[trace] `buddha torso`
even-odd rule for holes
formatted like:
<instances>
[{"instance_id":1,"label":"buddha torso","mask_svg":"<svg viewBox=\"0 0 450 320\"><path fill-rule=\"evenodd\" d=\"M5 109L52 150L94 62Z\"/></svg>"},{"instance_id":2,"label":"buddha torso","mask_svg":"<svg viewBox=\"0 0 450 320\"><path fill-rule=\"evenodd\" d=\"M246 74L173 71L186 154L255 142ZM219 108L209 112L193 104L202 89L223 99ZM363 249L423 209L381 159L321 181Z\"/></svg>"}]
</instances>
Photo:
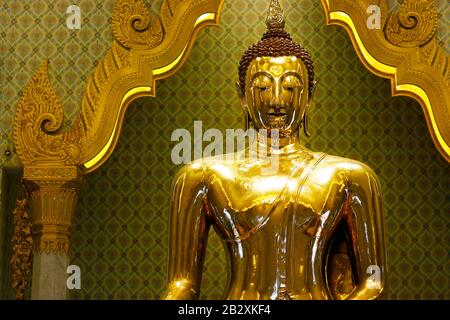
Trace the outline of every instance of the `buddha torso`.
<instances>
[{"instance_id":1,"label":"buddha torso","mask_svg":"<svg viewBox=\"0 0 450 320\"><path fill-rule=\"evenodd\" d=\"M269 175L264 171L269 165L267 161L250 160L232 161L218 161L203 159L202 165L193 166L202 171L201 189L205 209L210 223L226 244L226 252L230 263L229 286L226 293L226 299L332 299L324 277L328 250L342 210L348 198L348 188L351 178L348 170L364 171L363 167L354 161L309 151L280 155L276 174Z\"/></svg>"},{"instance_id":2,"label":"buddha torso","mask_svg":"<svg viewBox=\"0 0 450 320\"><path fill-rule=\"evenodd\" d=\"M348 236L352 265L344 268L355 276L354 290L345 299L372 299L378 296L383 288L385 263L381 196L379 182L375 174L365 165L355 161L313 152L303 147L299 138L300 127L308 135L308 113L316 87L313 62L307 50L295 42L284 29L284 19L278 0L271 0L267 21L268 30L259 42L246 51L239 64L238 96L245 115L246 129L253 128L258 132L257 144L277 155L276 168L271 160L248 157L239 153L232 157L204 158L182 168L173 180L170 216L170 238L167 299L194 299L198 298L209 229L211 225L224 241L229 263L229 284L224 297L231 299L332 299L328 285L327 272L328 255L338 226L342 224ZM372 277L371 270L377 271L376 277Z\"/></svg>"}]
</instances>

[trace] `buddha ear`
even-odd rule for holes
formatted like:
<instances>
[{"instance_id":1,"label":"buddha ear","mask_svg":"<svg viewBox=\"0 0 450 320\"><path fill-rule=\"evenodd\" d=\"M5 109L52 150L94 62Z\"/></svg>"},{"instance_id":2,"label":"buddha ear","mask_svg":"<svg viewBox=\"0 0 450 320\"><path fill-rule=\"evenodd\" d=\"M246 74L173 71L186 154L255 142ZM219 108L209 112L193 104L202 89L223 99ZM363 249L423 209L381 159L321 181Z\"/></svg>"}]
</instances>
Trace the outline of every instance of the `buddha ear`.
<instances>
[{"instance_id":1,"label":"buddha ear","mask_svg":"<svg viewBox=\"0 0 450 320\"><path fill-rule=\"evenodd\" d=\"M236 82L235 84L238 95L241 105L242 108L246 111L247 111L247 103L244 91L239 82Z\"/></svg>"},{"instance_id":2,"label":"buddha ear","mask_svg":"<svg viewBox=\"0 0 450 320\"><path fill-rule=\"evenodd\" d=\"M313 100L318 84L320 80L318 79L313 81L312 87L308 96L308 104L311 104Z\"/></svg>"},{"instance_id":3,"label":"buddha ear","mask_svg":"<svg viewBox=\"0 0 450 320\"><path fill-rule=\"evenodd\" d=\"M244 91L239 82L236 82L236 87L237 91L240 101L241 106L244 113L244 129L245 131L249 130L250 126L250 120L248 107L247 102Z\"/></svg>"},{"instance_id":4,"label":"buddha ear","mask_svg":"<svg viewBox=\"0 0 450 320\"><path fill-rule=\"evenodd\" d=\"M304 132L307 137L311 136L309 129L309 121L308 114L309 110L311 107L316 89L319 82L319 80L318 79L313 82L312 87L308 96L308 101L305 107L305 109L302 116L302 124Z\"/></svg>"},{"instance_id":5,"label":"buddha ear","mask_svg":"<svg viewBox=\"0 0 450 320\"><path fill-rule=\"evenodd\" d=\"M308 114L309 110L308 110L310 106L308 103L305 108L305 110L302 119L302 124L303 130L305 134L307 137L311 137L311 135L309 129L309 121Z\"/></svg>"}]
</instances>

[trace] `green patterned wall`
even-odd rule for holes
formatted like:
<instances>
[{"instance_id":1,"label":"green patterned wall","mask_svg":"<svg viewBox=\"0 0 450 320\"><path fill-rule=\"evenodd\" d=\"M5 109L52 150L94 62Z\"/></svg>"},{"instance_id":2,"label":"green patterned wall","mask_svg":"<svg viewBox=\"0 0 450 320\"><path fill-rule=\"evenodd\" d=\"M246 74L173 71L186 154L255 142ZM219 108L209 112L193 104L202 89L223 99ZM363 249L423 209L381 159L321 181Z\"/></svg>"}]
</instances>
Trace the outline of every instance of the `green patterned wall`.
<instances>
[{"instance_id":1,"label":"green patterned wall","mask_svg":"<svg viewBox=\"0 0 450 320\"><path fill-rule=\"evenodd\" d=\"M263 20L268 0L234 0L225 2L220 28L210 28L200 34L188 62L176 75L157 84L157 99L141 99L129 107L120 141L113 155L103 167L88 177L84 190L80 197L73 228L71 261L82 269L82 290L70 292L73 299L157 299L164 291L167 263L169 189L171 179L178 168L171 163L170 152L174 144L170 142L171 132L177 128L192 129L194 120L201 120L205 129L213 127L223 130L242 126L241 113L234 87L238 62L245 48L259 39L265 28ZM367 71L358 60L346 32L338 27L326 27L323 11L319 1L301 0L281 0L287 14L287 28L296 40L302 43L311 51L320 83L316 96L316 104L311 113L311 138L304 140L311 149L351 158L367 163L377 172L383 187L389 272L385 299L449 299L449 245L450 181L449 166L434 147L419 105L409 98L391 98L389 81L378 78ZM3 6L10 14L0 13L0 25L15 23L15 28L0 32L6 36L2 52L2 107L0 129L3 147L10 145L10 130L12 115L20 91L45 57L50 56L51 77L64 105L68 119L72 119L82 95L85 79L93 70L94 64L108 48L110 36L109 19L114 1L36 1L4 1ZM226 278L226 264L220 240L211 232L202 287L202 298L221 298ZM80 31L68 31L63 20L65 10L72 2L82 8L84 25ZM442 16L448 18L448 3L444 0L438 2ZM448 48L448 34L440 26L441 42Z\"/></svg>"}]
</instances>

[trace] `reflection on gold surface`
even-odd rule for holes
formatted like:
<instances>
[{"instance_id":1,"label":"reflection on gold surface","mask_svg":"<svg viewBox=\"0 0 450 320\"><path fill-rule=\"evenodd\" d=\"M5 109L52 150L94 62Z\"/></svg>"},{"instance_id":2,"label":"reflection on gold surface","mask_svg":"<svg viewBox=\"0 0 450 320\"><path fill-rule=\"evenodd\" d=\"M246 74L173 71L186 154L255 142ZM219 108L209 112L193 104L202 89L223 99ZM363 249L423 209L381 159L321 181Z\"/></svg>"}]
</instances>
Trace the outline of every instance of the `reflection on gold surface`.
<instances>
[{"instance_id":1,"label":"reflection on gold surface","mask_svg":"<svg viewBox=\"0 0 450 320\"><path fill-rule=\"evenodd\" d=\"M311 103L315 84L312 60L306 50L293 42L284 29L284 19L278 1L272 0L267 21L268 31L260 42L246 53L241 60L238 89L243 109L248 113L254 128L268 130L267 143L254 142L265 149L249 147L224 160L217 158L204 158L183 167L174 178L172 186L168 283L165 299L198 299L208 235L211 226L222 239L229 262L228 283L224 299L375 299L383 291L386 268L382 202L380 184L374 172L365 165L356 161L309 150L300 143L299 133ZM338 243L341 229L347 238L348 249L339 248L340 259L332 259L331 253L334 243ZM279 139L273 136L273 128L279 133ZM278 160L274 170L271 159ZM376 275L369 270L378 270ZM249 150L257 150L253 155Z\"/></svg>"}]
</instances>

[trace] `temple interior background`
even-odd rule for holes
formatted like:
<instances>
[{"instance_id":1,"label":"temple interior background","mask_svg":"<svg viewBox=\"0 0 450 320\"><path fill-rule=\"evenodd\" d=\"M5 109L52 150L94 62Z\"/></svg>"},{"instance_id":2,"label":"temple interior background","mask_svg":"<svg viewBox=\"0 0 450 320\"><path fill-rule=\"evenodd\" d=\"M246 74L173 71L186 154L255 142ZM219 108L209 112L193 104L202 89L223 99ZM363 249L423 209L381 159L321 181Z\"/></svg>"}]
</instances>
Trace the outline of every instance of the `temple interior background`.
<instances>
[{"instance_id":1,"label":"temple interior background","mask_svg":"<svg viewBox=\"0 0 450 320\"><path fill-rule=\"evenodd\" d=\"M242 128L243 117L235 89L239 59L247 47L259 40L265 29L264 19L268 0L234 0L224 2L220 28L208 28L200 33L188 61L178 73L166 80L157 83L157 98L141 98L128 108L120 141L111 158L99 170L88 176L80 196L72 231L71 263L80 266L82 273L82 289L69 292L71 299L158 299L165 289L168 248L168 214L170 183L178 167L171 163L171 133L179 127L193 131L193 120L202 120L204 129L217 128L224 132L226 128ZM383 192L388 269L384 299L450 299L448 280L450 275L449 250L450 176L449 165L434 146L419 104L407 97L391 97L390 81L372 75L358 59L347 33L339 27L326 26L324 13L319 1L301 0L283 0L288 32L311 52L320 81L310 115L311 138L304 138L305 145L313 150L355 159L370 165L380 178ZM5 151L13 151L11 132L13 115L22 90L43 61L48 58L50 62L50 79L64 107L68 127L77 112L87 78L109 47L111 39L110 19L114 1L89 0L23 1L2 0L0 16L1 53L0 161L1 172L0 251L0 298L13 298L14 294L9 284L9 256L11 252L11 213L19 184L20 168L16 155L6 156ZM226 261L221 242L211 230L203 278L201 299L220 299L226 283ZM450 47L448 27L450 8L446 0L439 0L440 26L438 37L448 54ZM80 6L82 13L82 30L68 30L65 24L67 6L73 4ZM154 12L160 5L161 1L152 1ZM399 1L391 1L393 8Z\"/></svg>"}]
</instances>

